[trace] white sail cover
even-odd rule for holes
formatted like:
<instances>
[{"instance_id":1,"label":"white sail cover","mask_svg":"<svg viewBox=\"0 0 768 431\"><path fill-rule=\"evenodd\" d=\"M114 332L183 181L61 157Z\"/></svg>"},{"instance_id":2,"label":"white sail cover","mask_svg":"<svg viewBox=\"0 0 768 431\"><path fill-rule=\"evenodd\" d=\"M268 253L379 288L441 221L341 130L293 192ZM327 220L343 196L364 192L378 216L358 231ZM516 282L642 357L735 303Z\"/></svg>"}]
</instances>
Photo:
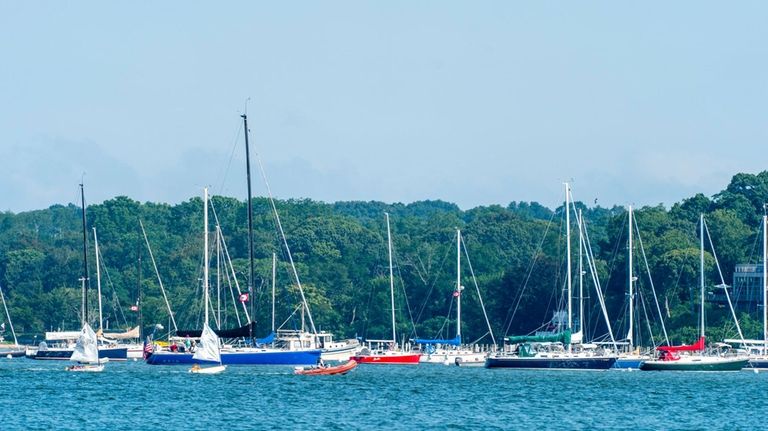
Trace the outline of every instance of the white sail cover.
<instances>
[{"instance_id":1,"label":"white sail cover","mask_svg":"<svg viewBox=\"0 0 768 431\"><path fill-rule=\"evenodd\" d=\"M206 361L211 361L221 363L221 359L219 343L219 338L206 322L201 333L200 343L197 347L193 356L194 359Z\"/></svg>"},{"instance_id":2,"label":"white sail cover","mask_svg":"<svg viewBox=\"0 0 768 431\"><path fill-rule=\"evenodd\" d=\"M89 363L91 364L98 363L98 351L96 334L88 324L86 323L77 339L75 348L70 358L70 360L82 363Z\"/></svg>"},{"instance_id":3,"label":"white sail cover","mask_svg":"<svg viewBox=\"0 0 768 431\"><path fill-rule=\"evenodd\" d=\"M581 344L583 341L583 331L579 331L571 335L571 343L574 344Z\"/></svg>"}]
</instances>

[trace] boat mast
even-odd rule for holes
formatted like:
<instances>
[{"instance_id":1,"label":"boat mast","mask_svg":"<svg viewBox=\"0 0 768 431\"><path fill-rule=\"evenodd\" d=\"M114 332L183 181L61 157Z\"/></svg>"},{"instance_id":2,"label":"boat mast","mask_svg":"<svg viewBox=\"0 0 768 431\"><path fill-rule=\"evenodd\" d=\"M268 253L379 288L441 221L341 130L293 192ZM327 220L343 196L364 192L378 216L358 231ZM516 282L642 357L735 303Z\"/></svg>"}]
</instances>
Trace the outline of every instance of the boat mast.
<instances>
[{"instance_id":1,"label":"boat mast","mask_svg":"<svg viewBox=\"0 0 768 431\"><path fill-rule=\"evenodd\" d=\"M83 310L82 314L83 318L83 326L88 322L88 295L89 273L87 259L87 242L86 219L86 210L84 198L84 186L82 182L80 185L81 193L82 230L83 236L83 276L82 280L83 300Z\"/></svg>"},{"instance_id":2,"label":"boat mast","mask_svg":"<svg viewBox=\"0 0 768 431\"><path fill-rule=\"evenodd\" d=\"M221 316L221 269L220 265L221 257L220 226L216 223L216 260L217 302L217 328L221 330L221 323L222 325Z\"/></svg>"},{"instance_id":3,"label":"boat mast","mask_svg":"<svg viewBox=\"0 0 768 431\"><path fill-rule=\"evenodd\" d=\"M579 209L578 217L579 235L579 310L579 332L581 332L583 341L584 327L584 309L583 280L584 273L583 268L583 261L584 239L583 231L584 227L582 223L583 218L581 209Z\"/></svg>"},{"instance_id":4,"label":"boat mast","mask_svg":"<svg viewBox=\"0 0 768 431\"><path fill-rule=\"evenodd\" d=\"M634 280L633 271L633 228L632 207L630 204L628 207L628 271L629 297L629 310L628 314L629 318L629 329L627 337L628 342L628 346L630 353L633 349L633 320L634 316L633 309L634 291L633 284Z\"/></svg>"},{"instance_id":5,"label":"boat mast","mask_svg":"<svg viewBox=\"0 0 768 431\"><path fill-rule=\"evenodd\" d=\"M392 246L390 224L389 218L389 214L385 213L386 217L388 244L389 268L390 283L391 305L392 337L393 343L397 343L396 332L395 314L394 291L394 285L392 253Z\"/></svg>"},{"instance_id":6,"label":"boat mast","mask_svg":"<svg viewBox=\"0 0 768 431\"><path fill-rule=\"evenodd\" d=\"M461 253L460 249L461 239L461 233L459 229L457 229L457 241L456 245L457 255L457 279L456 283L457 301L457 338L461 339L461 293L462 289L461 284Z\"/></svg>"},{"instance_id":7,"label":"boat mast","mask_svg":"<svg viewBox=\"0 0 768 431\"><path fill-rule=\"evenodd\" d=\"M763 330L764 348L763 353L764 355L768 354L768 216L764 214L763 219L763 295Z\"/></svg>"},{"instance_id":8,"label":"boat mast","mask_svg":"<svg viewBox=\"0 0 768 431\"><path fill-rule=\"evenodd\" d=\"M209 260L208 245L208 190L206 186L204 189L204 198L203 202L204 206L204 268L203 282L204 294L205 318L204 322L207 327L209 319L209 303L208 305L209 297L209 265L208 258Z\"/></svg>"},{"instance_id":9,"label":"boat mast","mask_svg":"<svg viewBox=\"0 0 768 431\"><path fill-rule=\"evenodd\" d=\"M700 292L700 302L701 300L700 308L700 336L703 337L705 336L704 320L704 217L703 212L700 216Z\"/></svg>"},{"instance_id":10,"label":"boat mast","mask_svg":"<svg viewBox=\"0 0 768 431\"><path fill-rule=\"evenodd\" d=\"M103 320L102 307L101 288L100 277L100 264L98 242L97 235L95 226L93 229L96 260L97 289L98 304L99 316L99 320L98 329L103 332L103 328L102 324Z\"/></svg>"},{"instance_id":11,"label":"boat mast","mask_svg":"<svg viewBox=\"0 0 768 431\"><path fill-rule=\"evenodd\" d=\"M253 294L254 266L253 224L252 209L251 173L250 168L250 159L248 135L247 116L248 115L244 114L240 116L243 118L246 153L247 183L247 190L248 234L249 256L249 268L248 289L249 299L251 307L251 311L250 316L254 316L253 311L253 305L254 301ZM253 326L251 322L249 322L249 333L252 340L253 340Z\"/></svg>"},{"instance_id":12,"label":"boat mast","mask_svg":"<svg viewBox=\"0 0 768 431\"><path fill-rule=\"evenodd\" d=\"M142 261L141 258L141 248L139 245L137 248L138 259L137 278L137 301L139 328L139 339L143 341L143 304L142 300L141 279L142 281L141 266Z\"/></svg>"},{"instance_id":13,"label":"boat mast","mask_svg":"<svg viewBox=\"0 0 768 431\"><path fill-rule=\"evenodd\" d=\"M570 191L568 182L565 183L565 201L566 229L567 255L567 290L568 312L568 319L567 330L572 331L572 296L571 252L570 224L569 195ZM569 344L569 350L571 348Z\"/></svg>"}]
</instances>

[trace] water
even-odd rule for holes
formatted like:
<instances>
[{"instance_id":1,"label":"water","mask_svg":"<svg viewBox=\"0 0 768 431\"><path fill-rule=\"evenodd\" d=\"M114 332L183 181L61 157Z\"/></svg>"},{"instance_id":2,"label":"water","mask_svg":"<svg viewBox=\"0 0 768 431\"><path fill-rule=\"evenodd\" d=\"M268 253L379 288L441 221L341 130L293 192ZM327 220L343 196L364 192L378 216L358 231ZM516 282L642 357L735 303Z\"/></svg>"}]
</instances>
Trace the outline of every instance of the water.
<instances>
[{"instance_id":1,"label":"water","mask_svg":"<svg viewBox=\"0 0 768 431\"><path fill-rule=\"evenodd\" d=\"M221 375L190 375L186 367L150 366L137 362L107 364L104 373L71 373L63 370L67 363L0 359L0 429L75 430L187 428L200 429L417 429L430 428L457 430L520 429L761 429L768 409L767 398L768 372L706 373L539 371L447 367L439 365L399 366L362 365L346 376L294 376L290 367L230 367Z\"/></svg>"}]
</instances>

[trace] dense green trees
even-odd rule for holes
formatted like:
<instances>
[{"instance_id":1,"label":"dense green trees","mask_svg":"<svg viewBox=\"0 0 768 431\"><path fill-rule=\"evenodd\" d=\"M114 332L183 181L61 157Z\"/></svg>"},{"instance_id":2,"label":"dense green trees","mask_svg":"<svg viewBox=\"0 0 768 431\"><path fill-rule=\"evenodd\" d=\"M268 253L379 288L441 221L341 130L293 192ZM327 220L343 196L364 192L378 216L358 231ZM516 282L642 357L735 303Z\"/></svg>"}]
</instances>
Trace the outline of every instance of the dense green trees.
<instances>
[{"instance_id":1,"label":"dense green trees","mask_svg":"<svg viewBox=\"0 0 768 431\"><path fill-rule=\"evenodd\" d=\"M340 202L329 204L308 200L277 201L286 235L317 327L346 336L387 337L390 331L389 281L384 212L390 212L395 253L396 299L399 332L405 336L452 337L455 330L455 230L460 227L495 333L527 333L546 324L556 309L562 309L565 272L562 207L552 210L535 203L513 202L507 206L479 207L463 211L451 202L425 201L405 205L376 202ZM669 210L659 206L636 208L637 243L642 243L646 255L636 254L639 297L650 322L642 324L643 340L650 342L649 325L658 342L660 323L650 289L653 281L670 335L676 341L692 341L698 319L698 216L704 213L725 281L730 284L735 264L761 261L759 221L768 197L768 171L757 175L737 174L726 189L710 198L700 194L673 205ZM139 282L144 295L143 312L146 324L168 323L168 314L138 223L142 220L179 326L190 327L201 325L202 201L199 197L176 205L141 203L122 196L88 207L89 236L96 227L104 265L102 285L106 319L111 327L129 327L137 323L137 314L129 309L137 300ZM29 336L54 328L73 329L79 326L82 266L80 208L57 205L44 210L21 213L0 213L0 278L17 330ZM278 254L276 323L291 328L301 324L298 289L268 201L260 197L254 201L256 275L254 305L259 333L267 333L271 324L271 257ZM577 202L587 223L596 267L616 334L626 332L627 220L625 208L590 207ZM211 232L219 222L241 291L247 290L248 256L246 204L236 199L216 196L212 201ZM464 336L471 341L487 333L466 257L462 256ZM223 303L222 326L236 327L235 306L241 306L230 294L231 274L217 275L213 250L211 286L223 286L213 301ZM592 337L606 333L590 276L584 277L588 313L585 326ZM708 323L713 337L736 335L727 309L708 302ZM719 282L714 256L707 242L708 291ZM759 318L742 313L741 320L747 336L759 337ZM90 258L90 287L95 287L95 259ZM574 234L574 263L579 252Z\"/></svg>"}]
</instances>

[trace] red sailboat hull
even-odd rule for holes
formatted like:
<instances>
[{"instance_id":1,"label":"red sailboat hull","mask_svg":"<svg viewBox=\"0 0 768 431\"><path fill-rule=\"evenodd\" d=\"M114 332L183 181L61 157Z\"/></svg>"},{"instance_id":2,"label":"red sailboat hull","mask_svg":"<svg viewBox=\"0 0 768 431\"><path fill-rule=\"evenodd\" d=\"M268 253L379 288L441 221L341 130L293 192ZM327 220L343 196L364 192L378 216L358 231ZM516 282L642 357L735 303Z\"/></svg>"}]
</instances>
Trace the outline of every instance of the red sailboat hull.
<instances>
[{"instance_id":1,"label":"red sailboat hull","mask_svg":"<svg viewBox=\"0 0 768 431\"><path fill-rule=\"evenodd\" d=\"M421 354L405 353L400 354L394 353L396 354L376 354L355 356L351 358L361 364L377 364L400 365L418 365Z\"/></svg>"}]
</instances>

